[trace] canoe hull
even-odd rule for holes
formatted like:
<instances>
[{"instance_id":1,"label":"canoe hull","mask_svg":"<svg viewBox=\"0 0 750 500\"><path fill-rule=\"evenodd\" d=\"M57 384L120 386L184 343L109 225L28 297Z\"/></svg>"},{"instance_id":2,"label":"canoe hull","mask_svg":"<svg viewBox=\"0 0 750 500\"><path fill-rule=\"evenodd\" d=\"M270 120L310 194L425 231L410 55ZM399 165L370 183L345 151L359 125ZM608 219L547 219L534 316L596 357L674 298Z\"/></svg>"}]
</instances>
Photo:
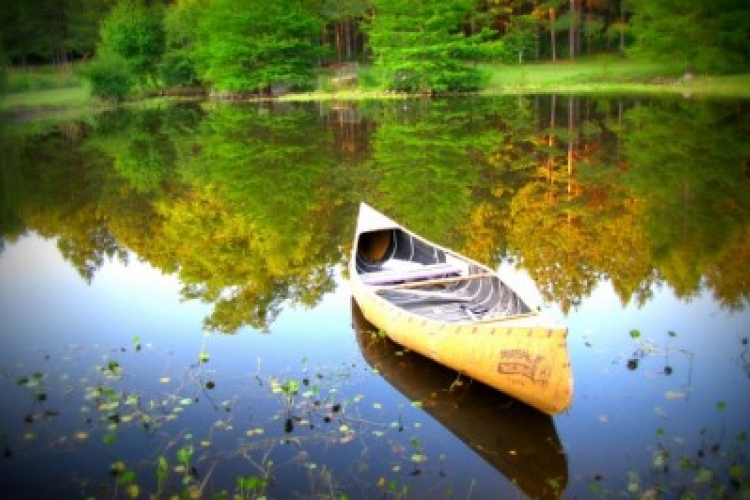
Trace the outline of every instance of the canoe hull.
<instances>
[{"instance_id":1,"label":"canoe hull","mask_svg":"<svg viewBox=\"0 0 750 500\"><path fill-rule=\"evenodd\" d=\"M413 313L378 294L377 288L363 281L356 266L356 255L352 255L350 266L352 293L366 319L384 332L395 342L443 365L492 387L548 414L557 414L569 406L572 399L572 375L566 340L568 330L554 324L534 311L488 321L446 321ZM353 253L357 252L359 232L355 239ZM487 273L491 270L467 259L473 266L481 266Z\"/></svg>"},{"instance_id":2,"label":"canoe hull","mask_svg":"<svg viewBox=\"0 0 750 500\"><path fill-rule=\"evenodd\" d=\"M567 349L565 330L536 326L531 323L522 326L521 320L475 324L449 324L408 313L369 291L367 285L353 284L353 295L366 319L385 332L387 336L400 345L507 394L548 414L557 414L569 406L572 397L571 370Z\"/></svg>"},{"instance_id":3,"label":"canoe hull","mask_svg":"<svg viewBox=\"0 0 750 500\"><path fill-rule=\"evenodd\" d=\"M390 340L373 334L374 327L364 318L358 305L352 301L352 321L360 349L366 362L397 390L410 400L421 402L420 407L520 489L527 497L542 500L558 500L568 484L568 471L567 460L552 417L527 405L517 404L508 396L485 385L477 383L454 384L456 373L415 353L404 353Z\"/></svg>"}]
</instances>

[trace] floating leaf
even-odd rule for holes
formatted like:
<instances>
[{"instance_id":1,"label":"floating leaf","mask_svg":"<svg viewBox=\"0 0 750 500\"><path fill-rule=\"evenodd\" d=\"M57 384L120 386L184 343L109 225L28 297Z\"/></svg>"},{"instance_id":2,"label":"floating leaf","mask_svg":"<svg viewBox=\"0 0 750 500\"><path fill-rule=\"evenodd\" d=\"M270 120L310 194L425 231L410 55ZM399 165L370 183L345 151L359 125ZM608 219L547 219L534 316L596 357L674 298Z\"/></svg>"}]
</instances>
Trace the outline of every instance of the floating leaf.
<instances>
[{"instance_id":1,"label":"floating leaf","mask_svg":"<svg viewBox=\"0 0 750 500\"><path fill-rule=\"evenodd\" d=\"M131 470L127 470L120 474L117 481L118 485L132 485L135 480L135 472Z\"/></svg>"},{"instance_id":2,"label":"floating leaf","mask_svg":"<svg viewBox=\"0 0 750 500\"><path fill-rule=\"evenodd\" d=\"M640 338L641 334L641 332L640 331L636 329L632 329L629 333L631 338L635 339Z\"/></svg>"},{"instance_id":3,"label":"floating leaf","mask_svg":"<svg viewBox=\"0 0 750 500\"><path fill-rule=\"evenodd\" d=\"M340 438L339 442L342 444L345 444L350 442L355 438L355 434L354 433L350 433L344 436L345 437Z\"/></svg>"},{"instance_id":4,"label":"floating leaf","mask_svg":"<svg viewBox=\"0 0 750 500\"><path fill-rule=\"evenodd\" d=\"M411 456L411 460L416 463L422 463L426 461L426 456L422 454L416 453Z\"/></svg>"},{"instance_id":5,"label":"floating leaf","mask_svg":"<svg viewBox=\"0 0 750 500\"><path fill-rule=\"evenodd\" d=\"M730 476L735 479L739 480L743 478L744 472L743 466L740 464L735 464L730 467L729 472Z\"/></svg>"},{"instance_id":6,"label":"floating leaf","mask_svg":"<svg viewBox=\"0 0 750 500\"><path fill-rule=\"evenodd\" d=\"M662 468L666 466L668 462L669 455L667 451L663 449L658 449L660 450L655 451L652 458L653 460L653 466L656 468Z\"/></svg>"},{"instance_id":7,"label":"floating leaf","mask_svg":"<svg viewBox=\"0 0 750 500\"><path fill-rule=\"evenodd\" d=\"M711 470L705 466L701 466L698 470L694 480L695 484L702 484L710 482L713 478L713 474Z\"/></svg>"},{"instance_id":8,"label":"floating leaf","mask_svg":"<svg viewBox=\"0 0 750 500\"><path fill-rule=\"evenodd\" d=\"M113 463L112 463L110 467L110 471L112 475L118 475L125 471L125 465L123 461L117 461Z\"/></svg>"},{"instance_id":9,"label":"floating leaf","mask_svg":"<svg viewBox=\"0 0 750 500\"><path fill-rule=\"evenodd\" d=\"M85 431L79 431L75 433L74 432L73 438L78 441L84 441L88 439L89 437L89 433Z\"/></svg>"}]
</instances>

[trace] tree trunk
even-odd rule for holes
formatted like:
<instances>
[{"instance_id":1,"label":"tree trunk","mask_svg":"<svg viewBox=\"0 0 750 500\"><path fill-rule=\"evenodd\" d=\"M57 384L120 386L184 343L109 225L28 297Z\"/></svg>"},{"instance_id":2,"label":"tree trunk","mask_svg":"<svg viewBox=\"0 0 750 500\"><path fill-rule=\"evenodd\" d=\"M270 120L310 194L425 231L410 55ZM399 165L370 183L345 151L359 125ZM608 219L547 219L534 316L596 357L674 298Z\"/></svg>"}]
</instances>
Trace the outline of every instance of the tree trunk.
<instances>
[{"instance_id":1,"label":"tree trunk","mask_svg":"<svg viewBox=\"0 0 750 500\"><path fill-rule=\"evenodd\" d=\"M554 8L549 8L550 22L550 28L552 61L556 61L557 57L556 52L556 30L555 26L556 22L556 13Z\"/></svg>"},{"instance_id":2,"label":"tree trunk","mask_svg":"<svg viewBox=\"0 0 750 500\"><path fill-rule=\"evenodd\" d=\"M575 0L570 0L570 15L569 38L569 51L571 60L575 59L576 52L575 48L576 44L576 17Z\"/></svg>"}]
</instances>

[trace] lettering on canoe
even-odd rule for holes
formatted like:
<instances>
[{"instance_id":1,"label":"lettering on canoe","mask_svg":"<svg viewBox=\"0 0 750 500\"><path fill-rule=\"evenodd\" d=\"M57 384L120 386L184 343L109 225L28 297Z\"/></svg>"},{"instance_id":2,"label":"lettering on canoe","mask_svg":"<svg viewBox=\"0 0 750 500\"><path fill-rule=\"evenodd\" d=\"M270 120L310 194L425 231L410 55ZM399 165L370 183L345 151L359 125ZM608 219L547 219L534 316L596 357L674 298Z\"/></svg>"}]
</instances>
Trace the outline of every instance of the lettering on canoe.
<instances>
[{"instance_id":1,"label":"lettering on canoe","mask_svg":"<svg viewBox=\"0 0 750 500\"><path fill-rule=\"evenodd\" d=\"M497 367L497 372L504 375L519 375L529 379L536 384L548 385L551 375L551 368L550 363L546 356L538 354L533 354L528 350L521 348L515 349L504 349L500 351L499 361Z\"/></svg>"}]
</instances>

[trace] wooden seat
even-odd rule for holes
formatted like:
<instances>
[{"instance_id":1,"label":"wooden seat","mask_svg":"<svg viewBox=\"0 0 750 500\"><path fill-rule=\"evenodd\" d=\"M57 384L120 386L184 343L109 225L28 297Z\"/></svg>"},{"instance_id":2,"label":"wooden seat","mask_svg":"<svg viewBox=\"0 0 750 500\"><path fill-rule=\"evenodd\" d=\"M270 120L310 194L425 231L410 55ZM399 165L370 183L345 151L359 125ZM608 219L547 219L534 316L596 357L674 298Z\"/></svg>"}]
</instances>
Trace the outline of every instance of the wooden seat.
<instances>
[{"instance_id":1,"label":"wooden seat","mask_svg":"<svg viewBox=\"0 0 750 500\"><path fill-rule=\"evenodd\" d=\"M402 269L397 268L360 274L359 277L362 282L369 285L379 285L409 281L414 281L442 277L459 275L462 269L450 263L440 263L406 267Z\"/></svg>"}]
</instances>

